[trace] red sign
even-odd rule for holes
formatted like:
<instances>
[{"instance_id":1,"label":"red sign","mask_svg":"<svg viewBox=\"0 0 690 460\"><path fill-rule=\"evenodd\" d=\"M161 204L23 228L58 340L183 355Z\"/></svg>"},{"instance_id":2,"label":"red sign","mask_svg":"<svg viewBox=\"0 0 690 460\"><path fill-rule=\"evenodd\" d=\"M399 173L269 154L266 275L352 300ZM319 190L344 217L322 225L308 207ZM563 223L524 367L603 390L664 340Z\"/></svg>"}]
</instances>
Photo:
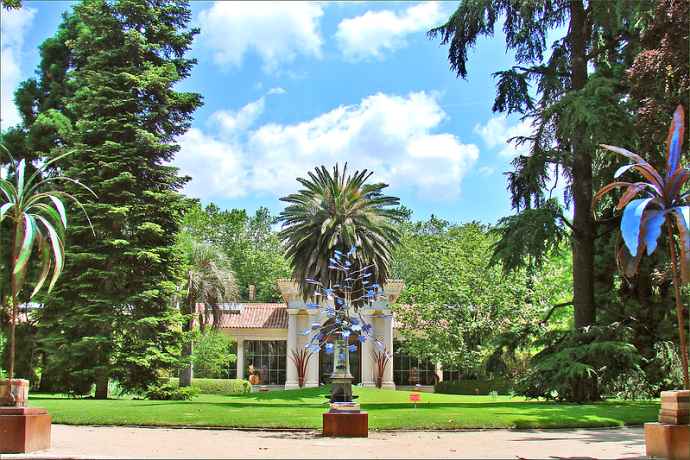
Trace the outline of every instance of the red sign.
<instances>
[{"instance_id":1,"label":"red sign","mask_svg":"<svg viewBox=\"0 0 690 460\"><path fill-rule=\"evenodd\" d=\"M415 403L419 402L421 398L419 393L410 393L409 395L409 399L410 401Z\"/></svg>"}]
</instances>

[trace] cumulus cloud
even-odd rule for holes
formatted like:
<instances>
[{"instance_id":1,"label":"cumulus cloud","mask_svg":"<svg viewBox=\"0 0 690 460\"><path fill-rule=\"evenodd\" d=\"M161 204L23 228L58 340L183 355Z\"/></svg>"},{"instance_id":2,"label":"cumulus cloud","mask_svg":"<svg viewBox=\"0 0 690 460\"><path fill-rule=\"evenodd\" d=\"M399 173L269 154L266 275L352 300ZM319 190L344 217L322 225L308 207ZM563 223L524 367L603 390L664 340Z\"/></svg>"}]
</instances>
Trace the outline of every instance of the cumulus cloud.
<instances>
[{"instance_id":1,"label":"cumulus cloud","mask_svg":"<svg viewBox=\"0 0 690 460\"><path fill-rule=\"evenodd\" d=\"M26 31L31 25L36 11L32 9L22 8L18 10L8 10L0 8L1 25L0 30L0 128L6 128L20 122L20 116L13 102L14 93L21 79L21 70L20 57Z\"/></svg>"},{"instance_id":2,"label":"cumulus cloud","mask_svg":"<svg viewBox=\"0 0 690 460\"><path fill-rule=\"evenodd\" d=\"M523 143L519 147L515 141L509 143L509 139L518 136L530 136L533 128L529 120L525 120L513 125L509 125L507 119L503 114L489 119L485 125L477 124L474 128L474 132L480 135L485 143L490 148L500 147L499 154L505 157L510 158L528 153L529 149L528 143Z\"/></svg>"},{"instance_id":3,"label":"cumulus cloud","mask_svg":"<svg viewBox=\"0 0 690 460\"><path fill-rule=\"evenodd\" d=\"M464 175L475 165L480 152L475 145L462 143L454 134L434 132L446 117L435 96L424 91L401 96L380 93L366 97L357 104L337 107L314 118L294 124L267 123L230 136L220 116L212 116L210 133L194 128L180 138L181 150L175 162L183 172L193 177L188 189L189 194L205 198L232 198L254 193L282 196L298 188L295 178L302 177L316 166L348 162L353 169L367 168L376 172L375 179L383 181L398 189L410 189L422 196L438 198L458 196ZM236 118L245 113L254 113L257 100L236 111L227 112Z\"/></svg>"},{"instance_id":4,"label":"cumulus cloud","mask_svg":"<svg viewBox=\"0 0 690 460\"><path fill-rule=\"evenodd\" d=\"M235 2L217 1L209 8L199 13L198 20L201 30L199 44L211 50L215 62L221 66L240 66L247 53L254 52L260 57L267 71L275 70L280 64L292 61L299 55L321 57L322 39L320 33L320 19L323 14L323 8L318 3L281 1L275 2Z\"/></svg>"},{"instance_id":5,"label":"cumulus cloud","mask_svg":"<svg viewBox=\"0 0 690 460\"><path fill-rule=\"evenodd\" d=\"M404 47L407 42L406 38L411 34L424 33L430 28L439 24L447 15L443 10L439 2L432 1L411 6L401 12L395 12L390 10L368 11L359 16L342 20L338 25L335 37L342 52L346 59L353 60L360 60L370 58L382 58L385 52Z\"/></svg>"}]
</instances>

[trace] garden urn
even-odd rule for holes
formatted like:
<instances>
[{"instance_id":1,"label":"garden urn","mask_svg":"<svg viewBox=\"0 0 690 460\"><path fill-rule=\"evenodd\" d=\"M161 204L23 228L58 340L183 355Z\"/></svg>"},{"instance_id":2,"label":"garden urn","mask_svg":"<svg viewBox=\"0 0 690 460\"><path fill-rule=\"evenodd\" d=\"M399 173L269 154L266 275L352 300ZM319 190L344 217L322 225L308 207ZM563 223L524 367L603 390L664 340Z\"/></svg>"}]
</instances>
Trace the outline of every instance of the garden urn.
<instances>
[{"instance_id":1,"label":"garden urn","mask_svg":"<svg viewBox=\"0 0 690 460\"><path fill-rule=\"evenodd\" d=\"M27 405L29 392L29 381L24 379L14 379L10 380L0 380L0 406L20 407L24 407Z\"/></svg>"}]
</instances>

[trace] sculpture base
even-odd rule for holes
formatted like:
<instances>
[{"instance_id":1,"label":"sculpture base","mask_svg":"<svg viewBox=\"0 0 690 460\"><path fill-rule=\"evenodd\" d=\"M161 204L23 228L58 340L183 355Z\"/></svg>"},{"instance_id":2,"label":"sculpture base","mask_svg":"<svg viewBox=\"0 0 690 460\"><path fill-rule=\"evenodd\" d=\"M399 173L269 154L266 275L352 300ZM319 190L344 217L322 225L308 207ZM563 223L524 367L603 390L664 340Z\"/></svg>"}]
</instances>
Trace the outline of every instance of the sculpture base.
<instances>
[{"instance_id":1,"label":"sculpture base","mask_svg":"<svg viewBox=\"0 0 690 460\"><path fill-rule=\"evenodd\" d=\"M368 437L368 412L362 412L350 413L342 412L328 412L323 414L323 436L328 437Z\"/></svg>"},{"instance_id":2,"label":"sculpture base","mask_svg":"<svg viewBox=\"0 0 690 460\"><path fill-rule=\"evenodd\" d=\"M24 453L41 450L49 449L51 444L51 418L47 411L43 409L34 408L0 407L0 453Z\"/></svg>"},{"instance_id":3,"label":"sculpture base","mask_svg":"<svg viewBox=\"0 0 690 460\"><path fill-rule=\"evenodd\" d=\"M690 460L690 425L673 425L658 423L645 423L644 427L645 435L646 453L647 457L664 458L671 460Z\"/></svg>"}]
</instances>

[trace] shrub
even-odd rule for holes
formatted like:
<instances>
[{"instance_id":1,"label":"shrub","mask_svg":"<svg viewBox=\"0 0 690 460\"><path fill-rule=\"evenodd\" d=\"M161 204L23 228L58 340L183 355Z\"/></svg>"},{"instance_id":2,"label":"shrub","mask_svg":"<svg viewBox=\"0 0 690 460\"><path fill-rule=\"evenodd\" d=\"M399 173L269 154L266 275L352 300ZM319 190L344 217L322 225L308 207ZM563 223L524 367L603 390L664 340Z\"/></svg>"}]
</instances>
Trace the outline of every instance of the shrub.
<instances>
[{"instance_id":1,"label":"shrub","mask_svg":"<svg viewBox=\"0 0 690 460\"><path fill-rule=\"evenodd\" d=\"M530 369L517 386L517 392L529 398L542 398L580 403L599 400L603 389L623 376L628 376L640 371L640 355L636 348L626 340L630 331L618 322L607 326L591 326L578 331L550 331L539 341L544 345L544 349L532 357Z\"/></svg>"},{"instance_id":2,"label":"shrub","mask_svg":"<svg viewBox=\"0 0 690 460\"><path fill-rule=\"evenodd\" d=\"M160 385L153 385L149 387L146 392L146 398L152 400L190 400L199 394L198 388L192 387L183 387L181 388L172 383L165 383Z\"/></svg>"},{"instance_id":3,"label":"shrub","mask_svg":"<svg viewBox=\"0 0 690 460\"><path fill-rule=\"evenodd\" d=\"M493 391L497 394L508 394L512 388L512 384L508 381L503 379L495 379L493 380L473 380L451 381L445 381L439 382L433 387L436 393L454 394L469 395L490 395Z\"/></svg>"},{"instance_id":4,"label":"shrub","mask_svg":"<svg viewBox=\"0 0 690 460\"><path fill-rule=\"evenodd\" d=\"M201 378L210 378L214 379L228 377L228 368L230 364L235 362L236 356L233 352L233 345L234 343L230 337L221 332L213 330L208 330L200 335L194 346L192 359L195 375Z\"/></svg>"},{"instance_id":5,"label":"shrub","mask_svg":"<svg viewBox=\"0 0 690 460\"><path fill-rule=\"evenodd\" d=\"M237 379L200 379L194 378L192 381L192 387L198 389L200 393L205 394L232 395L241 395L250 393L252 388L251 384L247 380ZM170 379L170 383L177 387L179 383L178 379L174 378Z\"/></svg>"}]
</instances>

